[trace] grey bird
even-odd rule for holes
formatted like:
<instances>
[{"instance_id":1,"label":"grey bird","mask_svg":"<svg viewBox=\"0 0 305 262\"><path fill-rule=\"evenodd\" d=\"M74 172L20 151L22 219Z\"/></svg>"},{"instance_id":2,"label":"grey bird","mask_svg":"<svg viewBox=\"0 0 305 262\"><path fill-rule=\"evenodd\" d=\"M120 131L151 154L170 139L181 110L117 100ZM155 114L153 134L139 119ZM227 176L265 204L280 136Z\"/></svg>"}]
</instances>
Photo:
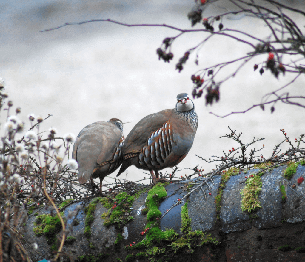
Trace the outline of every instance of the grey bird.
<instances>
[{"instance_id":1,"label":"grey bird","mask_svg":"<svg viewBox=\"0 0 305 262\"><path fill-rule=\"evenodd\" d=\"M146 116L135 125L126 138L122 150L122 165L117 175L117 176L126 170L129 166L134 165L138 168L150 171L154 183L156 183L159 178L158 171L169 167L173 167L179 163L185 158L192 146L198 125L198 117L195 111L195 107L193 102L185 92L177 95L177 102L174 109L168 109Z\"/></svg>"},{"instance_id":2,"label":"grey bird","mask_svg":"<svg viewBox=\"0 0 305 262\"><path fill-rule=\"evenodd\" d=\"M122 121L116 118L111 118L108 122L102 121L95 122L87 126L81 130L76 139L73 149L72 157L78 162L78 179L80 184L84 184L90 179L96 178L100 177L100 192L102 192L102 182L104 177L112 173L120 166L122 158L121 155L121 149L124 141L123 132L123 125Z\"/></svg>"}]
</instances>

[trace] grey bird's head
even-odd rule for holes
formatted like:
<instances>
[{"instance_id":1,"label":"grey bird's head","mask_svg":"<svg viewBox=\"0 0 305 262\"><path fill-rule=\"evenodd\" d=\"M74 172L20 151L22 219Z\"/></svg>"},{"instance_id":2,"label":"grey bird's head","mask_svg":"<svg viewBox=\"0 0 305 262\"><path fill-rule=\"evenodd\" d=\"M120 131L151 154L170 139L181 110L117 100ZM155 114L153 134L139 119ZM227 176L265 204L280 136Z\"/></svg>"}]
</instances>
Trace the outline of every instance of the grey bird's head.
<instances>
[{"instance_id":1,"label":"grey bird's head","mask_svg":"<svg viewBox=\"0 0 305 262\"><path fill-rule=\"evenodd\" d=\"M181 112L191 111L195 107L193 102L189 97L187 93L181 93L177 95L176 111Z\"/></svg>"},{"instance_id":2,"label":"grey bird's head","mask_svg":"<svg viewBox=\"0 0 305 262\"><path fill-rule=\"evenodd\" d=\"M123 131L123 122L120 120L116 118L112 118L107 122L110 122L116 125L121 131L122 133Z\"/></svg>"}]
</instances>

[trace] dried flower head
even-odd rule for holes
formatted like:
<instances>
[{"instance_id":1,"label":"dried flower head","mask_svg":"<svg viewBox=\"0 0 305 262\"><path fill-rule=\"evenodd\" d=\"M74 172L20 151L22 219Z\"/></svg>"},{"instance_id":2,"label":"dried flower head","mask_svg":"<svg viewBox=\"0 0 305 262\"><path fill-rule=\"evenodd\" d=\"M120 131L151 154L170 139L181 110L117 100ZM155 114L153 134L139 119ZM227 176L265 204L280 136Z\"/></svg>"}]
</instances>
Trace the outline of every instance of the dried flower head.
<instances>
[{"instance_id":1,"label":"dried flower head","mask_svg":"<svg viewBox=\"0 0 305 262\"><path fill-rule=\"evenodd\" d=\"M21 109L22 108L18 107L16 109L16 114L17 114L21 113Z\"/></svg>"},{"instance_id":2,"label":"dried flower head","mask_svg":"<svg viewBox=\"0 0 305 262\"><path fill-rule=\"evenodd\" d=\"M0 90L4 88L5 87L5 83L4 79L0 77Z\"/></svg>"},{"instance_id":3,"label":"dried flower head","mask_svg":"<svg viewBox=\"0 0 305 262\"><path fill-rule=\"evenodd\" d=\"M61 156L57 155L56 157L56 161L57 163L61 163L63 160L63 158Z\"/></svg>"},{"instance_id":4,"label":"dried flower head","mask_svg":"<svg viewBox=\"0 0 305 262\"><path fill-rule=\"evenodd\" d=\"M29 116L28 114L28 117L30 121L34 121L35 119L35 115L34 114L30 114Z\"/></svg>"},{"instance_id":5,"label":"dried flower head","mask_svg":"<svg viewBox=\"0 0 305 262\"><path fill-rule=\"evenodd\" d=\"M76 160L74 159L69 159L67 163L67 164L69 168L69 169L73 170L77 170L78 168L78 164Z\"/></svg>"},{"instance_id":6,"label":"dried flower head","mask_svg":"<svg viewBox=\"0 0 305 262\"><path fill-rule=\"evenodd\" d=\"M57 132L56 128L51 128L50 127L49 132L54 135L54 134L58 133Z\"/></svg>"},{"instance_id":7,"label":"dried flower head","mask_svg":"<svg viewBox=\"0 0 305 262\"><path fill-rule=\"evenodd\" d=\"M25 135L25 137L29 139L36 140L38 139L37 134L33 131L27 131Z\"/></svg>"},{"instance_id":8,"label":"dried flower head","mask_svg":"<svg viewBox=\"0 0 305 262\"><path fill-rule=\"evenodd\" d=\"M19 123L20 121L17 116L13 115L11 117L10 115L7 119L7 122L11 122L15 124Z\"/></svg>"},{"instance_id":9,"label":"dried flower head","mask_svg":"<svg viewBox=\"0 0 305 262\"><path fill-rule=\"evenodd\" d=\"M9 102L7 103L9 107L12 107L13 106L13 102L10 100L11 101L7 101Z\"/></svg>"},{"instance_id":10,"label":"dried flower head","mask_svg":"<svg viewBox=\"0 0 305 262\"><path fill-rule=\"evenodd\" d=\"M18 144L16 147L16 151L19 152L23 152L24 150L24 145L22 144Z\"/></svg>"},{"instance_id":11,"label":"dried flower head","mask_svg":"<svg viewBox=\"0 0 305 262\"><path fill-rule=\"evenodd\" d=\"M65 140L69 143L74 143L76 139L75 135L71 133L67 133L69 134L66 134L63 136Z\"/></svg>"},{"instance_id":12,"label":"dried flower head","mask_svg":"<svg viewBox=\"0 0 305 262\"><path fill-rule=\"evenodd\" d=\"M41 148L45 150L48 150L48 144L44 142L40 144Z\"/></svg>"},{"instance_id":13,"label":"dried flower head","mask_svg":"<svg viewBox=\"0 0 305 262\"><path fill-rule=\"evenodd\" d=\"M23 122L19 122L17 125L16 130L17 133L20 133L24 131L24 123Z\"/></svg>"},{"instance_id":14,"label":"dried flower head","mask_svg":"<svg viewBox=\"0 0 305 262\"><path fill-rule=\"evenodd\" d=\"M56 153L58 153L61 146L57 144L57 143L53 141L50 145L50 147L53 151L54 149Z\"/></svg>"},{"instance_id":15,"label":"dried flower head","mask_svg":"<svg viewBox=\"0 0 305 262\"><path fill-rule=\"evenodd\" d=\"M10 132L14 130L14 124L11 122L7 122L6 124L5 122L4 129L6 132Z\"/></svg>"},{"instance_id":16,"label":"dried flower head","mask_svg":"<svg viewBox=\"0 0 305 262\"><path fill-rule=\"evenodd\" d=\"M37 117L37 122L40 123L43 121L43 118L40 116Z\"/></svg>"},{"instance_id":17,"label":"dried flower head","mask_svg":"<svg viewBox=\"0 0 305 262\"><path fill-rule=\"evenodd\" d=\"M27 152L22 152L20 156L22 159L27 160L29 156Z\"/></svg>"}]
</instances>

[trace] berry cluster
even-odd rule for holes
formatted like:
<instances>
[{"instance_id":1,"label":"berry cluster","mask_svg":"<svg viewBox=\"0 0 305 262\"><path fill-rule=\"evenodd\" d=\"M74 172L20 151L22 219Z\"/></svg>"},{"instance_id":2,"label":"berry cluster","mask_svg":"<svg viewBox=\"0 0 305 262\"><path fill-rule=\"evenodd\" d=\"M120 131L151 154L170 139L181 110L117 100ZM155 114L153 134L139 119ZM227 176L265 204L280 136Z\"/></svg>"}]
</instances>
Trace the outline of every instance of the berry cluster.
<instances>
[{"instance_id":1,"label":"berry cluster","mask_svg":"<svg viewBox=\"0 0 305 262\"><path fill-rule=\"evenodd\" d=\"M197 10L192 11L187 14L189 15L187 15L189 20L191 20L192 26L196 25L198 23L202 20L202 11L199 7Z\"/></svg>"},{"instance_id":2,"label":"berry cluster","mask_svg":"<svg viewBox=\"0 0 305 262\"><path fill-rule=\"evenodd\" d=\"M192 95L195 100L196 96L198 98L200 98L203 92L203 89L197 90L197 89L201 87L204 82L204 79L202 78L198 75L197 76L193 75L191 77L192 82L196 85L195 86L192 92Z\"/></svg>"},{"instance_id":3,"label":"berry cluster","mask_svg":"<svg viewBox=\"0 0 305 262\"><path fill-rule=\"evenodd\" d=\"M214 89L213 88L212 86L208 87L207 90L207 95L205 96L206 100L206 105L211 104L212 106L214 98L216 102L218 102L220 98L219 85L216 85Z\"/></svg>"},{"instance_id":4,"label":"berry cluster","mask_svg":"<svg viewBox=\"0 0 305 262\"><path fill-rule=\"evenodd\" d=\"M197 76L193 75L191 77L192 82L196 85L196 89L197 88L201 87L204 82L204 79L202 78L198 75Z\"/></svg>"},{"instance_id":5,"label":"berry cluster","mask_svg":"<svg viewBox=\"0 0 305 262\"><path fill-rule=\"evenodd\" d=\"M207 18L204 18L203 20L203 24L206 29L212 32L214 31L214 27L210 24Z\"/></svg>"},{"instance_id":6,"label":"berry cluster","mask_svg":"<svg viewBox=\"0 0 305 262\"><path fill-rule=\"evenodd\" d=\"M177 69L179 73L183 70L183 64L185 64L189 57L190 53L188 50L187 52L185 52L184 56L180 58L178 63L176 65L176 69Z\"/></svg>"},{"instance_id":7,"label":"berry cluster","mask_svg":"<svg viewBox=\"0 0 305 262\"><path fill-rule=\"evenodd\" d=\"M207 31L208 30L212 32L214 32L214 29L213 24L214 20L211 21L209 22L210 21L206 18L203 19L203 24ZM221 22L218 25L219 30L222 30L224 26ZM220 16L216 16L218 17L215 17L215 20L218 21L220 20Z\"/></svg>"},{"instance_id":8,"label":"berry cluster","mask_svg":"<svg viewBox=\"0 0 305 262\"><path fill-rule=\"evenodd\" d=\"M274 57L274 53L270 52L269 53L266 63L266 68L270 70L275 77L278 78L279 73L282 72L284 76L286 71L286 70L285 66L281 63L277 64L275 61ZM262 67L259 71L261 75L264 73L264 68ZM258 66L256 63L254 66L254 70L255 72L258 68Z\"/></svg>"},{"instance_id":9,"label":"berry cluster","mask_svg":"<svg viewBox=\"0 0 305 262\"><path fill-rule=\"evenodd\" d=\"M304 177L299 177L297 181L298 183L299 186L304 180Z\"/></svg>"},{"instance_id":10,"label":"berry cluster","mask_svg":"<svg viewBox=\"0 0 305 262\"><path fill-rule=\"evenodd\" d=\"M156 50L158 57L159 61L161 59L165 61L163 62L167 62L169 63L171 59L172 61L174 54L169 50L166 49L170 49L173 39L174 38L165 38L163 41L162 45L164 46L164 49L162 49L162 46Z\"/></svg>"},{"instance_id":11,"label":"berry cluster","mask_svg":"<svg viewBox=\"0 0 305 262\"><path fill-rule=\"evenodd\" d=\"M149 227L147 228L139 234L142 236L145 235L149 230Z\"/></svg>"}]
</instances>

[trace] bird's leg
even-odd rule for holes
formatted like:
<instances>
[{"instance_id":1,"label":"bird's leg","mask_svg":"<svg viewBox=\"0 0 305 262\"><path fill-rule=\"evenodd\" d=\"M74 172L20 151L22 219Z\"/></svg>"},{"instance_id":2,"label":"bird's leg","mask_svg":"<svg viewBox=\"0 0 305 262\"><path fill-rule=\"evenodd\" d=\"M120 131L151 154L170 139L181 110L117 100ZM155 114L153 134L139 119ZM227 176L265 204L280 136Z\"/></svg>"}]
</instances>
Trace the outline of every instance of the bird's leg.
<instances>
[{"instance_id":1,"label":"bird's leg","mask_svg":"<svg viewBox=\"0 0 305 262\"><path fill-rule=\"evenodd\" d=\"M103 195L102 192L102 182L103 180L100 176L100 183L99 188L99 192L101 196Z\"/></svg>"},{"instance_id":2,"label":"bird's leg","mask_svg":"<svg viewBox=\"0 0 305 262\"><path fill-rule=\"evenodd\" d=\"M95 189L93 179L91 176L90 180L90 184L92 188L92 194L94 194Z\"/></svg>"},{"instance_id":3,"label":"bird's leg","mask_svg":"<svg viewBox=\"0 0 305 262\"><path fill-rule=\"evenodd\" d=\"M153 170L150 170L150 173L152 177L152 180L153 184L156 184L157 177L158 175L157 176L155 175ZM157 174L158 174L158 173L157 172Z\"/></svg>"}]
</instances>

